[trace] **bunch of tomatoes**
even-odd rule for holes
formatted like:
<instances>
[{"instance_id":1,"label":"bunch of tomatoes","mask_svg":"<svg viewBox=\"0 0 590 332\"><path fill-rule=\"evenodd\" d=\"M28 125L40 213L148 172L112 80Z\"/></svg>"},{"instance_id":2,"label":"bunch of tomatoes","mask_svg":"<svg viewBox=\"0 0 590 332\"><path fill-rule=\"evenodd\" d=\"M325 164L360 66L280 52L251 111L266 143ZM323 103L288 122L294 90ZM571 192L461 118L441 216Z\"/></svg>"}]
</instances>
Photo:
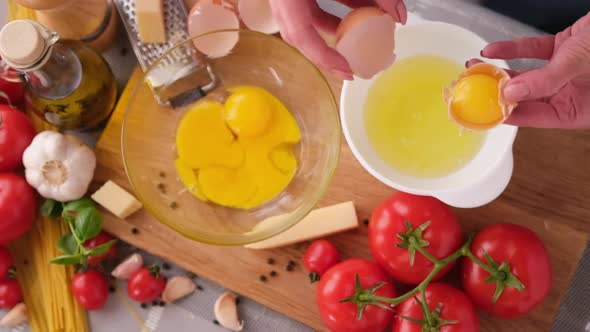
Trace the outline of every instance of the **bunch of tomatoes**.
<instances>
[{"instance_id":1,"label":"bunch of tomatoes","mask_svg":"<svg viewBox=\"0 0 590 332\"><path fill-rule=\"evenodd\" d=\"M529 229L517 225L505 223L492 225L482 230L473 237L464 238L458 219L447 205L432 197L418 196L400 192L385 201L373 211L369 225L369 247L375 262L365 259L353 258L341 262L337 249L329 241L319 240L311 244L304 255L304 265L311 274L311 281L319 280L317 299L321 318L330 330L336 332L380 332L392 325L392 332L418 332L422 331L467 332L480 331L476 307L495 317L514 318L528 314L548 296L552 283L550 260L543 242ZM461 290L439 280L458 262L461 269ZM393 280L415 287L410 291L401 295L397 293Z\"/></svg>"},{"instance_id":2,"label":"bunch of tomatoes","mask_svg":"<svg viewBox=\"0 0 590 332\"><path fill-rule=\"evenodd\" d=\"M12 308L21 301L22 297L21 289L15 277L15 270L12 256L5 246L28 231L31 227L36 217L37 205L37 198L34 190L27 182L21 172L23 151L28 147L36 133L30 120L11 104L22 103L23 99L22 84L8 82L0 79L0 308Z\"/></svg>"}]
</instances>

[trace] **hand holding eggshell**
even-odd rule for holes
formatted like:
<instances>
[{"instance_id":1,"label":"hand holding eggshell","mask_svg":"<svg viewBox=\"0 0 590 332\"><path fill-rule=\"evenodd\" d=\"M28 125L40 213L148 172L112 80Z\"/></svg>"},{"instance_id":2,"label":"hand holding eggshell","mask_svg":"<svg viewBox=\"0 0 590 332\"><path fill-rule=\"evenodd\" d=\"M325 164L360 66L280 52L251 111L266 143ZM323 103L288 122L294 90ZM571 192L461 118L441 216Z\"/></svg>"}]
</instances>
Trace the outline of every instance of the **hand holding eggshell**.
<instances>
[{"instance_id":1,"label":"hand holding eggshell","mask_svg":"<svg viewBox=\"0 0 590 332\"><path fill-rule=\"evenodd\" d=\"M590 12L571 27L554 36L546 36L532 37L508 41L495 42L487 46L482 52L482 56L489 58L502 59L535 58L549 61L546 65L540 68L520 73L512 72L513 78L507 81L501 90L502 97L509 101L519 103L505 123L527 127L577 129L590 127ZM470 65L478 61L470 61Z\"/></svg>"},{"instance_id":2,"label":"hand holding eggshell","mask_svg":"<svg viewBox=\"0 0 590 332\"><path fill-rule=\"evenodd\" d=\"M349 14L340 23L338 18L321 10L315 0L270 0L272 11L280 29L282 37L289 43L298 49L313 62L321 68L342 79L352 79L353 73L363 78L368 78L389 66L393 61L393 38L395 21L405 23L407 16L406 8L402 0L339 0L344 4L357 9ZM335 45L327 39L330 35L337 34Z\"/></svg>"}]
</instances>

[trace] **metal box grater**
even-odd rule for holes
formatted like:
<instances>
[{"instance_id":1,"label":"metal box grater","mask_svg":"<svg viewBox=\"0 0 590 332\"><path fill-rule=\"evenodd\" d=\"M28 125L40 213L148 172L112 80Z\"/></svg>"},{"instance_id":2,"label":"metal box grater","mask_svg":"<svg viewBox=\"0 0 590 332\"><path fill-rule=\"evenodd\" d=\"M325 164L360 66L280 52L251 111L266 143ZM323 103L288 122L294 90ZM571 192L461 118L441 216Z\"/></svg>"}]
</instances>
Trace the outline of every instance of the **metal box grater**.
<instances>
[{"instance_id":1,"label":"metal box grater","mask_svg":"<svg viewBox=\"0 0 590 332\"><path fill-rule=\"evenodd\" d=\"M198 99L215 87L217 81L211 69L207 64L204 56L188 43L175 47L180 43L190 38L188 31L188 14L183 0L163 0L167 43L145 44L141 42L137 27L135 8L135 2L145 0L115 0L116 6L121 17L134 52L143 71L146 72L158 59L162 58L156 68L151 68L149 76L145 78L159 104L168 106L179 107ZM204 82L196 88L185 91L180 91L161 93L166 87L171 86L174 82L196 73L197 72L204 72L209 78L208 82ZM172 49L171 53L166 53Z\"/></svg>"}]
</instances>

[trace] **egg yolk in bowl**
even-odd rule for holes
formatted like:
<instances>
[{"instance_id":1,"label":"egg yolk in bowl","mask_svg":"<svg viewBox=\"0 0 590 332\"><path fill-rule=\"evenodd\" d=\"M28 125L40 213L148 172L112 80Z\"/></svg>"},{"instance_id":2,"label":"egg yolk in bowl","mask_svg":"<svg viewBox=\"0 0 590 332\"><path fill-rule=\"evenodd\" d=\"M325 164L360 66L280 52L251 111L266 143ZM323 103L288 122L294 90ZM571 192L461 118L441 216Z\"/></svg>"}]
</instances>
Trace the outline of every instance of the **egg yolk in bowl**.
<instances>
[{"instance_id":1,"label":"egg yolk in bowl","mask_svg":"<svg viewBox=\"0 0 590 332\"><path fill-rule=\"evenodd\" d=\"M269 92L257 86L238 86L227 89L231 93L224 104L207 100L197 103L183 116L177 130L176 141L178 156L175 167L183 184L196 198L229 207L248 209L261 205L271 200L287 187L294 176L297 168L297 162L294 152L294 146L301 140L301 133L296 121L282 102Z\"/></svg>"}]
</instances>

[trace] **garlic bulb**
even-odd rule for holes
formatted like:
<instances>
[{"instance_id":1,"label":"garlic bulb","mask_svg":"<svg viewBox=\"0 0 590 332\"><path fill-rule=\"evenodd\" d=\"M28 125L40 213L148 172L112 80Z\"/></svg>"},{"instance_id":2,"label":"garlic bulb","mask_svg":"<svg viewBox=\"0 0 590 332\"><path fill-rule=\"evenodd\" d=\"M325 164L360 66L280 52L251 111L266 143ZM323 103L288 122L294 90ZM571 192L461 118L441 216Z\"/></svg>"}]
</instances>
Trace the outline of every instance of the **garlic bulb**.
<instances>
[{"instance_id":1,"label":"garlic bulb","mask_svg":"<svg viewBox=\"0 0 590 332\"><path fill-rule=\"evenodd\" d=\"M63 202L76 200L84 196L93 177L96 164L96 158L93 151L76 137L65 135L50 131L44 131L35 136L31 144L24 152L23 161L26 171L25 175L28 183L38 191L41 196Z\"/></svg>"}]
</instances>

